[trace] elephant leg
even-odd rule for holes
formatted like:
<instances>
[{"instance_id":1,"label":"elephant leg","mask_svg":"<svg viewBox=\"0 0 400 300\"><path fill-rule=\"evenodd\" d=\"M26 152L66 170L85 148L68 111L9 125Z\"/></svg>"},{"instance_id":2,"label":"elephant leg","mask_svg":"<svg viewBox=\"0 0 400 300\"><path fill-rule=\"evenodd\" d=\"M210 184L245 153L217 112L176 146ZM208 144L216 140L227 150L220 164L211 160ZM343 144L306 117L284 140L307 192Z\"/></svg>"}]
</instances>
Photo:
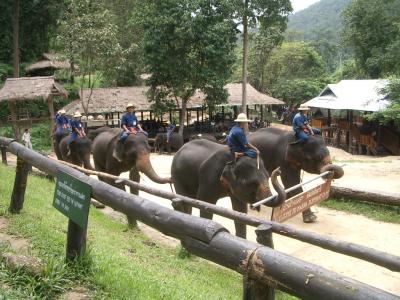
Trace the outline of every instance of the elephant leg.
<instances>
[{"instance_id":1,"label":"elephant leg","mask_svg":"<svg viewBox=\"0 0 400 300\"><path fill-rule=\"evenodd\" d=\"M242 202L233 196L231 196L231 198L232 206L233 210L244 213L247 213L247 204ZM246 239L246 225L237 221L234 221L236 232L236 236Z\"/></svg>"},{"instance_id":2,"label":"elephant leg","mask_svg":"<svg viewBox=\"0 0 400 300\"><path fill-rule=\"evenodd\" d=\"M130 180L140 183L140 176L139 172L135 166L130 170L129 177ZM130 228L135 228L138 226L137 221L135 218L128 216L127 215L128 223ZM138 188L130 187L130 193L135 195L139 195L139 190Z\"/></svg>"},{"instance_id":3,"label":"elephant leg","mask_svg":"<svg viewBox=\"0 0 400 300\"><path fill-rule=\"evenodd\" d=\"M295 170L289 169L291 170L284 169L281 176L282 182L285 188L286 189L300 183L300 170ZM312 212L310 208L302 212L303 222L306 223L311 223L316 222L317 218L317 216ZM304 191L301 187L289 193L288 192L287 198L290 198Z\"/></svg>"}]
</instances>

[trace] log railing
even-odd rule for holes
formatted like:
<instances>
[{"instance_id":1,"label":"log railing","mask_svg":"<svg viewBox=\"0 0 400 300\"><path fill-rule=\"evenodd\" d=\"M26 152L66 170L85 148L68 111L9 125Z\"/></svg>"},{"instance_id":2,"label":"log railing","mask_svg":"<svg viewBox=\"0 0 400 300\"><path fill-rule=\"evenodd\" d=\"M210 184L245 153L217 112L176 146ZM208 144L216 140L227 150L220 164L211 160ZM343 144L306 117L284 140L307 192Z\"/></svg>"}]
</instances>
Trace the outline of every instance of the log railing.
<instances>
[{"instance_id":1,"label":"log railing","mask_svg":"<svg viewBox=\"0 0 400 300\"><path fill-rule=\"evenodd\" d=\"M61 171L89 184L92 189L92 196L99 201L108 206L148 225L170 236L180 239L187 250L199 256L236 271L262 286L268 286L282 290L300 298L309 299L400 299L398 296L389 293L335 273L310 263L305 262L267 247L231 235L224 227L213 221L189 215L169 209L141 197L133 195L90 177L89 177L74 169L47 158L9 139L0 138L0 144L7 146L8 150L27 163L47 173L54 175ZM252 293L247 293L245 288L244 299L258 299L259 295ZM23 173L25 168L21 168Z\"/></svg>"}]
</instances>

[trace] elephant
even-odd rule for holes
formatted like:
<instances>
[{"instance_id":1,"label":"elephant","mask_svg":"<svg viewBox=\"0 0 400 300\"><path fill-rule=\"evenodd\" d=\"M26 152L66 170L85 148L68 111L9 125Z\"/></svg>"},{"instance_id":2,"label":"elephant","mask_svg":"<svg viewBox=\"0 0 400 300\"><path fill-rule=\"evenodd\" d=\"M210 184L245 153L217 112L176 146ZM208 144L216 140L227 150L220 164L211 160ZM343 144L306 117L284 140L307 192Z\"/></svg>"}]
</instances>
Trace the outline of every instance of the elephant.
<instances>
[{"instance_id":1,"label":"elephant","mask_svg":"<svg viewBox=\"0 0 400 300\"><path fill-rule=\"evenodd\" d=\"M319 174L326 171L333 171L335 179L342 177L345 173L341 167L332 164L329 151L320 135L311 135L305 144L295 143L295 136L294 132L290 132L275 128L263 128L248 136L248 141L260 151L260 155L266 168L270 172L280 166L281 172L281 179L283 184L286 189L300 183L300 174L301 170L314 174ZM303 211L303 222L310 223L316 221L316 216L309 210ZM299 188L287 194L288 198L302 192L302 188Z\"/></svg>"},{"instance_id":2,"label":"elephant","mask_svg":"<svg viewBox=\"0 0 400 300\"><path fill-rule=\"evenodd\" d=\"M170 137L169 139L169 143L167 143L167 133L159 133L156 135L154 145L155 151L159 151L160 155L165 150L167 150L169 155L171 153L171 149L173 151L177 151L182 147L183 143L183 139L181 135L179 133L173 132Z\"/></svg>"},{"instance_id":3,"label":"elephant","mask_svg":"<svg viewBox=\"0 0 400 300\"><path fill-rule=\"evenodd\" d=\"M226 196L230 196L233 209L240 212L247 213L247 203L254 203L271 195L269 184L269 175L264 166L263 162L259 160L259 169L257 166L257 159L251 158L247 156L243 156L236 161L232 160L232 156L228 147L211 141L201 139L191 141L187 143L175 154L171 167L171 175L177 194L199 199L216 205L217 200ZM279 185L276 180L277 174L274 174L272 182L279 195L276 201L271 205L276 206L281 204L286 197L283 195L284 191ZM246 238L246 225L240 223L235 221L236 236ZM213 214L207 211L202 210L199 216L211 219ZM184 207L184 212L191 213L191 208Z\"/></svg>"},{"instance_id":4,"label":"elephant","mask_svg":"<svg viewBox=\"0 0 400 300\"><path fill-rule=\"evenodd\" d=\"M150 148L147 137L143 133L130 134L124 143L121 154L122 161L117 160L113 155L114 150L117 146L118 140L122 130L119 128L112 128L106 129L102 128L90 135L94 138L92 147L93 151L93 157L96 170L118 176L123 172L130 171L129 178L132 180L139 182L140 178L139 172L143 173L153 181L162 184L172 182L170 178L162 178L155 173L150 161ZM116 183L112 180L104 178L98 178L104 181L123 190L125 189L123 183ZM131 187L131 193L138 194L138 190Z\"/></svg>"},{"instance_id":5,"label":"elephant","mask_svg":"<svg viewBox=\"0 0 400 300\"><path fill-rule=\"evenodd\" d=\"M202 139L208 140L216 143L218 142L215 136L211 134L207 133L201 133L199 134L195 134L191 136L189 140Z\"/></svg>"},{"instance_id":6,"label":"elephant","mask_svg":"<svg viewBox=\"0 0 400 300\"><path fill-rule=\"evenodd\" d=\"M56 155L58 159L74 164L78 166L82 166L87 169L94 170L90 161L91 147L92 143L90 139L85 136L77 139L77 140L70 144L69 145L70 136L68 131L64 131L60 139L54 139L54 146Z\"/></svg>"}]
</instances>

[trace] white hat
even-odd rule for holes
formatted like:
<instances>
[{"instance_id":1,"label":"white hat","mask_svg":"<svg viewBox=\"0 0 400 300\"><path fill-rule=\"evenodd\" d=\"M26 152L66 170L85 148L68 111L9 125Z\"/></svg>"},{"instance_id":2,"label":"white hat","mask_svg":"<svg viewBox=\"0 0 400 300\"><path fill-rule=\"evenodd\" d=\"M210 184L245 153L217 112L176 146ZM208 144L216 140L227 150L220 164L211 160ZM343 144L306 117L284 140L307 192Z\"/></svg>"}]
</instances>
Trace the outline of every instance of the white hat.
<instances>
[{"instance_id":1,"label":"white hat","mask_svg":"<svg viewBox=\"0 0 400 300\"><path fill-rule=\"evenodd\" d=\"M81 113L78 111L76 111L73 116L74 118L81 117L82 117Z\"/></svg>"},{"instance_id":2,"label":"white hat","mask_svg":"<svg viewBox=\"0 0 400 300\"><path fill-rule=\"evenodd\" d=\"M308 106L301 104L299 108L298 109L298 110L303 111L309 110L310 108Z\"/></svg>"},{"instance_id":3,"label":"white hat","mask_svg":"<svg viewBox=\"0 0 400 300\"><path fill-rule=\"evenodd\" d=\"M237 118L238 119L233 120L236 122L251 122L251 120L247 119L247 117L245 113L240 113Z\"/></svg>"},{"instance_id":4,"label":"white hat","mask_svg":"<svg viewBox=\"0 0 400 300\"><path fill-rule=\"evenodd\" d=\"M60 109L58 113L60 114L64 114L67 112L63 109L61 109L61 111Z\"/></svg>"},{"instance_id":5,"label":"white hat","mask_svg":"<svg viewBox=\"0 0 400 300\"><path fill-rule=\"evenodd\" d=\"M130 108L131 107L136 108L136 106L134 104L130 103L128 103L126 107L126 109Z\"/></svg>"}]
</instances>

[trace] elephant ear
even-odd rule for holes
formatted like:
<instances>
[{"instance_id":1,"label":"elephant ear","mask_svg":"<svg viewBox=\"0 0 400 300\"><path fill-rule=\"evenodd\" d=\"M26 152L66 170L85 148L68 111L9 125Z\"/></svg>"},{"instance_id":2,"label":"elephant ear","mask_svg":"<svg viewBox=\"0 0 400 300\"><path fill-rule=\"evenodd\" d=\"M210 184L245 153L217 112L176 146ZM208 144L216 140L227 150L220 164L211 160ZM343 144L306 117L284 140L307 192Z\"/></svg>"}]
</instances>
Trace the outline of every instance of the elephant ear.
<instances>
[{"instance_id":1,"label":"elephant ear","mask_svg":"<svg viewBox=\"0 0 400 300\"><path fill-rule=\"evenodd\" d=\"M285 159L286 162L297 167L301 167L301 163L304 159L304 152L303 145L298 143L289 143L286 148Z\"/></svg>"},{"instance_id":2,"label":"elephant ear","mask_svg":"<svg viewBox=\"0 0 400 300\"><path fill-rule=\"evenodd\" d=\"M225 188L227 188L231 189L231 186L235 183L236 179L235 173L234 172L235 166L235 162L228 162L224 167L224 168L221 175L220 180L222 184Z\"/></svg>"}]
</instances>

